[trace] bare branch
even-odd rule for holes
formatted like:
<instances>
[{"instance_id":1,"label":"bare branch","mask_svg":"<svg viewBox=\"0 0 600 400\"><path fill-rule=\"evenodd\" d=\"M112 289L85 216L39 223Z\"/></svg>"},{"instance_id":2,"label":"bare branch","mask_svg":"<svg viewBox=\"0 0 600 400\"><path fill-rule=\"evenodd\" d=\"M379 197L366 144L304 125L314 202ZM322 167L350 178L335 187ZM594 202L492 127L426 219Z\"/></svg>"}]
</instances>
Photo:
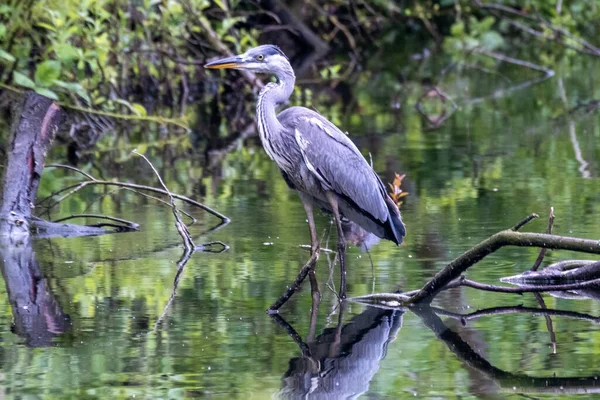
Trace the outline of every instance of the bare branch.
<instances>
[{"instance_id":1,"label":"bare branch","mask_svg":"<svg viewBox=\"0 0 600 400\"><path fill-rule=\"evenodd\" d=\"M422 302L428 302L450 282L456 279L471 266L490 254L505 246L530 247L535 247L568 250L596 254L600 254L600 241L553 235L532 233L523 233L510 230L506 230L497 233L467 251L447 265L444 269L437 274L417 293L409 299L409 303L412 304Z\"/></svg>"},{"instance_id":2,"label":"bare branch","mask_svg":"<svg viewBox=\"0 0 600 400\"><path fill-rule=\"evenodd\" d=\"M537 271L537 270L541 264L545 256L547 249L543 247L540 251L539 255L531 269L531 271ZM552 207L551 206L550 210L548 222L548 226L546 231L547 235L552 233L552 229L555 216L554 213L554 208Z\"/></svg>"},{"instance_id":3,"label":"bare branch","mask_svg":"<svg viewBox=\"0 0 600 400\"><path fill-rule=\"evenodd\" d=\"M89 174L83 171L82 170L72 166L60 164L50 164L45 166L45 168L59 168L71 170L76 172L84 176L90 180L95 180L95 178Z\"/></svg>"},{"instance_id":4,"label":"bare branch","mask_svg":"<svg viewBox=\"0 0 600 400\"><path fill-rule=\"evenodd\" d=\"M554 71L543 66L526 61L507 56L501 53L479 49L473 49L472 52L478 54L482 54L500 61L506 62L517 65L532 69L538 71L542 72L548 77L552 76L556 73Z\"/></svg>"},{"instance_id":5,"label":"bare branch","mask_svg":"<svg viewBox=\"0 0 600 400\"><path fill-rule=\"evenodd\" d=\"M58 204L61 201L87 186L97 185L112 186L131 189L148 191L161 194L168 196L168 192L158 188L138 184L114 181L96 180L91 181L84 181L80 183L69 186L53 193L36 204L41 204L67 190L73 189L73 190L49 206L47 207L51 208ZM172 197L202 209L219 218L226 224L230 222L229 218L213 209L203 204L185 196L174 193L171 193Z\"/></svg>"},{"instance_id":6,"label":"bare branch","mask_svg":"<svg viewBox=\"0 0 600 400\"><path fill-rule=\"evenodd\" d=\"M109 216L97 214L75 214L70 216L58 219L52 222L57 223L64 221L77 218L92 218L108 220L112 221L117 222L124 225L124 227L137 230L139 228L139 224L127 220ZM97 224L88 226L95 226L97 227L103 224ZM114 225L109 225L114 227L116 225L112 224Z\"/></svg>"},{"instance_id":7,"label":"bare branch","mask_svg":"<svg viewBox=\"0 0 600 400\"><path fill-rule=\"evenodd\" d=\"M171 209L176 221L176 227L178 232L183 240L183 242L186 252L192 252L196 247L186 225L182 221L177 206L176 208L174 197L168 189L157 170L155 168L145 155L137 152L137 150L133 150L133 153L143 158L146 162L151 168L158 179L165 192L166 192L170 200Z\"/></svg>"},{"instance_id":8,"label":"bare branch","mask_svg":"<svg viewBox=\"0 0 600 400\"><path fill-rule=\"evenodd\" d=\"M304 280L310 271L315 265L319 255L318 247L317 250L311 256L307 262L301 269L296 279L292 285L287 288L283 295L272 304L267 311L270 314L277 313L280 307L291 298L294 293L299 289L301 284Z\"/></svg>"},{"instance_id":9,"label":"bare branch","mask_svg":"<svg viewBox=\"0 0 600 400\"><path fill-rule=\"evenodd\" d=\"M533 213L528 216L515 225L513 228L510 229L513 231L518 231L525 225L534 219L535 219L539 217L538 214L534 213Z\"/></svg>"}]
</instances>

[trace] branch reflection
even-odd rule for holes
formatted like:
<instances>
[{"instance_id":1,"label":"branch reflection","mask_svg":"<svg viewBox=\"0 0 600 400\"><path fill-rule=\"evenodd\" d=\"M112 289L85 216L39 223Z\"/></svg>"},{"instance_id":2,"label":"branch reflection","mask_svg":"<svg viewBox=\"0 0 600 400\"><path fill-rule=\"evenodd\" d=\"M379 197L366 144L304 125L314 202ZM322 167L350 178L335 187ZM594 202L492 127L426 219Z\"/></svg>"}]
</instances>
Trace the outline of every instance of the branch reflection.
<instances>
[{"instance_id":1,"label":"branch reflection","mask_svg":"<svg viewBox=\"0 0 600 400\"><path fill-rule=\"evenodd\" d=\"M494 380L504 392L527 394L579 394L600 393L600 382L597 375L591 376L571 377L563 378L554 376L544 377L537 377L520 374L514 374L496 367L483 357L457 334L446 325L436 313L440 311L430 307L414 308L410 310L419 317L427 328L431 330L448 348L460 360L468 366L484 374ZM549 311L543 309L539 309L540 313ZM485 315L482 311L478 316ZM589 316L592 320L594 317Z\"/></svg>"}]
</instances>

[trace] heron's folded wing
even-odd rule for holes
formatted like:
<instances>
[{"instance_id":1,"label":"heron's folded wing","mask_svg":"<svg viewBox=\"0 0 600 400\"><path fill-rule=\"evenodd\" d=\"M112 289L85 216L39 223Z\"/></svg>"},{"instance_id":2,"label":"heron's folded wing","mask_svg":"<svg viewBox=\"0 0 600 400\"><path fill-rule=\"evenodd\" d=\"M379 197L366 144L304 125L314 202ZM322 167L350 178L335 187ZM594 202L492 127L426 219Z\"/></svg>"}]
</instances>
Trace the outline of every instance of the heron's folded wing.
<instances>
[{"instance_id":1,"label":"heron's folded wing","mask_svg":"<svg viewBox=\"0 0 600 400\"><path fill-rule=\"evenodd\" d=\"M315 116L300 117L294 123L294 135L309 170L328 188L349 199L364 211L380 221L385 222L388 217L388 210L385 201L385 187L379 178L350 139L329 121L315 113Z\"/></svg>"}]
</instances>

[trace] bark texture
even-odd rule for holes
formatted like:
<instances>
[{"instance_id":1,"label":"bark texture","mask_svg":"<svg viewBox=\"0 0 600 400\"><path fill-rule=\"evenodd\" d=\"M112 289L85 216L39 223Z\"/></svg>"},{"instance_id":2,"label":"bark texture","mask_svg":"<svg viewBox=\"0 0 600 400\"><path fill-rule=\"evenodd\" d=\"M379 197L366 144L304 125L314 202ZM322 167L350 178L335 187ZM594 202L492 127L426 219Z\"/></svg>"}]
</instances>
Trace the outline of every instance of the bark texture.
<instances>
[{"instance_id":1,"label":"bark texture","mask_svg":"<svg viewBox=\"0 0 600 400\"><path fill-rule=\"evenodd\" d=\"M11 134L7 147L7 160L2 181L2 191L0 199L0 235L8 236L29 234L31 216L40 179L44 166L45 158L60 124L65 118L63 111L50 99L32 92L27 92L15 108Z\"/></svg>"}]
</instances>

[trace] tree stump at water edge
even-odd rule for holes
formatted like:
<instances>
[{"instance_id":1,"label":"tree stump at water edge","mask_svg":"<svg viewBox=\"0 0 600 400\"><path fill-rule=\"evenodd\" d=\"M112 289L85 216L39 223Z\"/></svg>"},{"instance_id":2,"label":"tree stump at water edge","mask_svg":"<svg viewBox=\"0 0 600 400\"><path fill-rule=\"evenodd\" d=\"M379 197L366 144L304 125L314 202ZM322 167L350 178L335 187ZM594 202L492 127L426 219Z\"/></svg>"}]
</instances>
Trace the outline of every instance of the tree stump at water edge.
<instances>
[{"instance_id":1,"label":"tree stump at water edge","mask_svg":"<svg viewBox=\"0 0 600 400\"><path fill-rule=\"evenodd\" d=\"M51 145L59 126L65 119L65 113L50 99L32 92L27 92L15 108L11 135L7 147L7 161L2 181L3 186L0 201L0 234L9 236L29 234L32 211L44 165L46 155Z\"/></svg>"}]
</instances>

